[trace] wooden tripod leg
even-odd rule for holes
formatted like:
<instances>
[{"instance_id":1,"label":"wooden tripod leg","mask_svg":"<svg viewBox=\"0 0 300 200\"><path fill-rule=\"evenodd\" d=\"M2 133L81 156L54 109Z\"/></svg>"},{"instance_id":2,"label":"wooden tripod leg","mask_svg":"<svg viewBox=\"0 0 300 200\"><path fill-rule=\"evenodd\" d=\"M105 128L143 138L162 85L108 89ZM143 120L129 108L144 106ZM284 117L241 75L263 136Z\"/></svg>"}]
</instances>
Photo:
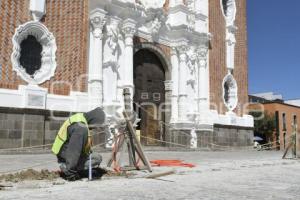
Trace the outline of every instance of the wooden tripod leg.
<instances>
[{"instance_id":1,"label":"wooden tripod leg","mask_svg":"<svg viewBox=\"0 0 300 200\"><path fill-rule=\"evenodd\" d=\"M127 142L128 153L129 159L129 166L135 166L135 158L133 157L134 153L132 150L131 145L131 143L129 139Z\"/></svg>"},{"instance_id":2,"label":"wooden tripod leg","mask_svg":"<svg viewBox=\"0 0 300 200\"><path fill-rule=\"evenodd\" d=\"M142 149L142 147L134 131L133 125L132 124L130 120L129 119L128 114L124 111L123 110L123 115L126 121L128 130L129 130L132 136L134 141L136 144L135 148L136 148L137 151L145 166L147 166L148 170L151 172L152 170L151 165L149 161L145 155Z\"/></svg>"},{"instance_id":3,"label":"wooden tripod leg","mask_svg":"<svg viewBox=\"0 0 300 200\"><path fill-rule=\"evenodd\" d=\"M115 148L112 153L111 157L108 162L107 165L107 167L111 167L111 166L114 160L115 162L116 160L116 158L117 154L122 146L123 146L125 141L125 137L124 134L122 134L119 139L119 140L114 141L118 144L114 144L116 145Z\"/></svg>"}]
</instances>

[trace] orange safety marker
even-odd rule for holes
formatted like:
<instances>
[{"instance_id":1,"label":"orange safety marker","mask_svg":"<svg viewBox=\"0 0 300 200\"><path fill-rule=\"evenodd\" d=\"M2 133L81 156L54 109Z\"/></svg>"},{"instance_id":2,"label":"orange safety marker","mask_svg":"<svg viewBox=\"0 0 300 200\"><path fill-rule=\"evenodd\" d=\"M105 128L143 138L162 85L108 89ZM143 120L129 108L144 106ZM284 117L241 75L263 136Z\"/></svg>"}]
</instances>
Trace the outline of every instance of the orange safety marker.
<instances>
[{"instance_id":1,"label":"orange safety marker","mask_svg":"<svg viewBox=\"0 0 300 200\"><path fill-rule=\"evenodd\" d=\"M191 168L196 167L196 165L189 163L185 163L181 160L154 160L149 162L154 166L168 166L173 167L171 166L178 167L187 167Z\"/></svg>"}]
</instances>

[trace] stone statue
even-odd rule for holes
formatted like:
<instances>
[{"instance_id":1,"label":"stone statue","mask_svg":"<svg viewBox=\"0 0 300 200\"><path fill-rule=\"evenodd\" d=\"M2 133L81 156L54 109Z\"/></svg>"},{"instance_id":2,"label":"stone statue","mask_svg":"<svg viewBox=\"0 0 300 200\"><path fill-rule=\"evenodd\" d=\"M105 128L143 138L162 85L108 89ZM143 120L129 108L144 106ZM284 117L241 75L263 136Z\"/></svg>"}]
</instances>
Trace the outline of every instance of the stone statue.
<instances>
[{"instance_id":1,"label":"stone statue","mask_svg":"<svg viewBox=\"0 0 300 200\"><path fill-rule=\"evenodd\" d=\"M187 85L191 85L189 86L195 91L196 87L195 89L196 81L196 60L197 62L196 54L191 51L190 50L190 55L191 55L188 60L187 65L189 70L188 71Z\"/></svg>"},{"instance_id":2,"label":"stone statue","mask_svg":"<svg viewBox=\"0 0 300 200\"><path fill-rule=\"evenodd\" d=\"M118 26L117 22L113 22L106 27L107 31L106 38L104 46L104 51L103 66L104 68L109 67L111 67L113 71L117 73L118 71L118 61L121 53L121 49L119 44L119 40L121 36Z\"/></svg>"},{"instance_id":3,"label":"stone statue","mask_svg":"<svg viewBox=\"0 0 300 200\"><path fill-rule=\"evenodd\" d=\"M117 101L117 83L120 76L119 71L119 61L121 53L120 40L122 40L122 36L119 29L119 22L120 20L115 19L111 19L109 24L106 27L106 31L104 47L103 64L103 87L104 103L109 103Z\"/></svg>"}]
</instances>

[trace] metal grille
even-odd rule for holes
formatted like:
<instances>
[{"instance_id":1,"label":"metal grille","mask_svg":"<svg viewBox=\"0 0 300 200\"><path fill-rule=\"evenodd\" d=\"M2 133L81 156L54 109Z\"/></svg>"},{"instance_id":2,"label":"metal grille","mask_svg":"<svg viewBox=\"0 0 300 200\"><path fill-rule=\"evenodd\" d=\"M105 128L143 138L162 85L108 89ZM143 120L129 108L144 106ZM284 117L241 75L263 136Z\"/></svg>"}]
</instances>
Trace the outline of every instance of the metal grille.
<instances>
[{"instance_id":1,"label":"metal grille","mask_svg":"<svg viewBox=\"0 0 300 200\"><path fill-rule=\"evenodd\" d=\"M42 47L41 45L34 36L30 35L28 37L21 42L21 49L20 64L25 68L26 72L30 75L34 75L35 72L41 68L41 61L42 55L41 57Z\"/></svg>"}]
</instances>

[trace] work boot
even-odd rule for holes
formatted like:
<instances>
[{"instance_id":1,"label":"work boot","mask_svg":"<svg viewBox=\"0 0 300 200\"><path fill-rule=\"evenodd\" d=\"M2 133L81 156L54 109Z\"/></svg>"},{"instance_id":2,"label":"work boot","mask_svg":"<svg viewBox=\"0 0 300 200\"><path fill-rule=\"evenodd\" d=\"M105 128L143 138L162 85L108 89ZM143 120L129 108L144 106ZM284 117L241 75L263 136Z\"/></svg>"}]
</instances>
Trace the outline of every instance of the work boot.
<instances>
[{"instance_id":1,"label":"work boot","mask_svg":"<svg viewBox=\"0 0 300 200\"><path fill-rule=\"evenodd\" d=\"M61 176L62 178L69 181L75 181L80 179L81 178L77 171L71 170L67 170L66 165L65 163L61 163L60 165L61 173L62 171Z\"/></svg>"}]
</instances>

